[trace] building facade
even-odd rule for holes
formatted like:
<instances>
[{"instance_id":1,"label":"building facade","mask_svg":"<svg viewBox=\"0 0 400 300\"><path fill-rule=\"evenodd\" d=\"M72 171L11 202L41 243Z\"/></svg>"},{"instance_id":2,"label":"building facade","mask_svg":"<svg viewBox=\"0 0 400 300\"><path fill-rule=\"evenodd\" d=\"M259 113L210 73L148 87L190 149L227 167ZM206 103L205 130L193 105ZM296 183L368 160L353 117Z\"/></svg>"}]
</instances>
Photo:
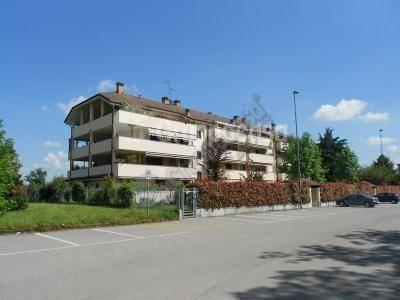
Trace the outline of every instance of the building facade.
<instances>
[{"instance_id":1,"label":"building facade","mask_svg":"<svg viewBox=\"0 0 400 300\"><path fill-rule=\"evenodd\" d=\"M236 116L231 119L182 107L179 100L173 101L164 96L160 102L125 94L123 83L117 83L116 92L110 93L100 93L73 107L64 121L71 129L69 148L70 169L67 176L71 180L80 180L86 182L90 188L102 187L105 176L111 176L117 181L128 179L144 180L147 173L155 183L162 183L168 180L178 180L186 182L207 177L207 150L213 140L222 139L228 144L229 160L225 162L227 180L240 180L247 176L248 167L263 172L264 180L272 181L283 180L285 176L279 172L279 166L282 162L279 155L286 145L285 136L275 131L274 124L270 128L253 125Z\"/></svg>"}]
</instances>

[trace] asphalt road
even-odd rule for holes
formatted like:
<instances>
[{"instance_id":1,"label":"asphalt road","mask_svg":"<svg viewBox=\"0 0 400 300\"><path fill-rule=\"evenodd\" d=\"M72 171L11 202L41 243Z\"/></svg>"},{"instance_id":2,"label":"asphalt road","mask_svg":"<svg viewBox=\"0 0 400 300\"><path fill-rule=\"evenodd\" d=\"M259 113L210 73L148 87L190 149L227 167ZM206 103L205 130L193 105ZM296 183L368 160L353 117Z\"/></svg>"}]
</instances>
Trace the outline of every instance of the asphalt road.
<instances>
[{"instance_id":1,"label":"asphalt road","mask_svg":"<svg viewBox=\"0 0 400 300\"><path fill-rule=\"evenodd\" d=\"M39 234L28 234L0 236L0 299L360 299L400 299L400 205L382 204L375 208L325 208L203 219L192 219L176 222L120 227L62 231Z\"/></svg>"}]
</instances>

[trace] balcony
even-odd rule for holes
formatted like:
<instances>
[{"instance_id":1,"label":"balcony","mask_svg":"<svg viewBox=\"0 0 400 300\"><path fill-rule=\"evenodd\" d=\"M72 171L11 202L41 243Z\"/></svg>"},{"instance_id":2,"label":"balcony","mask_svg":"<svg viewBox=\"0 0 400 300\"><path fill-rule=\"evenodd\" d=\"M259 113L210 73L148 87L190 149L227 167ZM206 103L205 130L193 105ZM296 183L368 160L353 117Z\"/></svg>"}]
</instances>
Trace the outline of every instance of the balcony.
<instances>
[{"instance_id":1,"label":"balcony","mask_svg":"<svg viewBox=\"0 0 400 300\"><path fill-rule=\"evenodd\" d=\"M242 180L247 176L247 172L246 171L232 170L226 170L227 180ZM275 174L273 173L268 173L264 174L264 180L270 181L274 181L275 179Z\"/></svg>"},{"instance_id":2,"label":"balcony","mask_svg":"<svg viewBox=\"0 0 400 300\"><path fill-rule=\"evenodd\" d=\"M248 144L255 145L261 147L268 148L266 147L271 147L271 139L269 138L247 134L249 135L239 132L231 131L219 128L214 128L214 133L216 138L220 138L226 141L231 142L243 144L250 143Z\"/></svg>"},{"instance_id":3,"label":"balcony","mask_svg":"<svg viewBox=\"0 0 400 300\"><path fill-rule=\"evenodd\" d=\"M75 138L83 136L89 133L90 130L95 131L112 125L112 115L111 113L104 116L87 123L84 124L73 128L72 131L72 137Z\"/></svg>"},{"instance_id":4,"label":"balcony","mask_svg":"<svg viewBox=\"0 0 400 300\"><path fill-rule=\"evenodd\" d=\"M193 136L194 140L196 137L197 126L193 124L171 120L162 118L154 117L138 113L121 110L116 113L118 123L134 125L148 128L152 128L162 130L167 130L173 132L180 133Z\"/></svg>"},{"instance_id":5,"label":"balcony","mask_svg":"<svg viewBox=\"0 0 400 300\"><path fill-rule=\"evenodd\" d=\"M128 178L145 179L145 171L150 170L152 179L165 179L188 180L193 180L197 178L197 169L195 168L172 167L164 166L145 165L135 164L114 164L114 176L121 178ZM84 178L88 176L92 177L101 176L108 176L111 172L111 165L106 165L90 168L89 173L87 168L84 169L74 170L68 173L73 179L80 178Z\"/></svg>"},{"instance_id":6,"label":"balcony","mask_svg":"<svg viewBox=\"0 0 400 300\"><path fill-rule=\"evenodd\" d=\"M115 150L125 150L139 152L143 152L149 155L161 157L171 157L185 159L195 159L197 156L197 150L195 146L181 144L171 143L126 137L119 137L115 139ZM111 138L103 141L91 144L91 153L94 155L111 151ZM89 146L73 149L70 154L70 157L75 160L88 156Z\"/></svg>"},{"instance_id":7,"label":"balcony","mask_svg":"<svg viewBox=\"0 0 400 300\"><path fill-rule=\"evenodd\" d=\"M144 165L124 164L116 164L117 170L115 174L119 177L126 178L134 178L145 179L145 170L150 170L152 179L171 179L192 180L197 178L197 169L195 168L172 167L162 166Z\"/></svg>"},{"instance_id":8,"label":"balcony","mask_svg":"<svg viewBox=\"0 0 400 300\"><path fill-rule=\"evenodd\" d=\"M273 156L265 154L263 154L249 153L249 157L250 161L253 161L253 163L262 164L273 164L274 160ZM246 163L247 161L245 152L235 151L229 150L230 156L229 162L230 161L231 162Z\"/></svg>"},{"instance_id":9,"label":"balcony","mask_svg":"<svg viewBox=\"0 0 400 300\"><path fill-rule=\"evenodd\" d=\"M70 172L69 172L68 176L71 176L71 178L79 178L91 176L106 176L110 174L111 172L111 166L109 165L103 165L105 166L101 166L90 168L91 169L85 168L83 169L73 170Z\"/></svg>"},{"instance_id":10,"label":"balcony","mask_svg":"<svg viewBox=\"0 0 400 300\"><path fill-rule=\"evenodd\" d=\"M144 152L149 155L158 156L160 157L165 156L178 158L189 159L195 159L197 155L197 151L196 147L189 145L162 142L142 139L131 138L127 137L118 137L117 140L116 149L124 150L128 150L140 152Z\"/></svg>"}]
</instances>

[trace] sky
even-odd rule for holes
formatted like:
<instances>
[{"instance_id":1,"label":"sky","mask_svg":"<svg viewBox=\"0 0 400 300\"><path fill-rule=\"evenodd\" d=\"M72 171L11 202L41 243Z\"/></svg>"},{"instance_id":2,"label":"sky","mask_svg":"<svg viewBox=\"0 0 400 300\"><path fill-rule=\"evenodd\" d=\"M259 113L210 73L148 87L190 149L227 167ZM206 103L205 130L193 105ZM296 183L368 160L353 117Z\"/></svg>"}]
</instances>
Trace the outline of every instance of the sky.
<instances>
[{"instance_id":1,"label":"sky","mask_svg":"<svg viewBox=\"0 0 400 300\"><path fill-rule=\"evenodd\" d=\"M166 81L170 80L175 91L172 98L182 100L183 106L230 117L242 114L253 103L254 95L258 95L261 105L275 121L290 133L294 133L294 113L292 92L295 88L301 93L297 95L299 132L311 132L314 139L328 127L333 128L336 135L346 138L362 164L368 164L380 154L379 129L383 129L384 153L400 164L400 109L398 103L400 99L400 1L306 1L233 1L183 1L3 1L0 11L0 66L1 104L0 117L3 121L8 136L13 138L23 166L23 175L37 167L46 168L49 177L61 174L66 175L69 127L62 122L71 106L101 91L114 90L115 81L124 82L130 93L157 100L169 93Z\"/></svg>"}]
</instances>

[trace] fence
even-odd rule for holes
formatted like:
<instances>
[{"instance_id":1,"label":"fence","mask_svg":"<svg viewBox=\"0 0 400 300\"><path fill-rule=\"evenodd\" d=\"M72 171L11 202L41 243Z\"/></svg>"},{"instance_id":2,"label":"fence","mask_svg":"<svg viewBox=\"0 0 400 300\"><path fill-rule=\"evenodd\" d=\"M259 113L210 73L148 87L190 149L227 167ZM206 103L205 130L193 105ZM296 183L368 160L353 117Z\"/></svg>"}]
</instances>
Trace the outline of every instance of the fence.
<instances>
[{"instance_id":1,"label":"fence","mask_svg":"<svg viewBox=\"0 0 400 300\"><path fill-rule=\"evenodd\" d=\"M167 190L161 190L159 191L143 191L135 192L135 202L140 206L154 206L175 205L176 203L176 193L175 191Z\"/></svg>"}]
</instances>

